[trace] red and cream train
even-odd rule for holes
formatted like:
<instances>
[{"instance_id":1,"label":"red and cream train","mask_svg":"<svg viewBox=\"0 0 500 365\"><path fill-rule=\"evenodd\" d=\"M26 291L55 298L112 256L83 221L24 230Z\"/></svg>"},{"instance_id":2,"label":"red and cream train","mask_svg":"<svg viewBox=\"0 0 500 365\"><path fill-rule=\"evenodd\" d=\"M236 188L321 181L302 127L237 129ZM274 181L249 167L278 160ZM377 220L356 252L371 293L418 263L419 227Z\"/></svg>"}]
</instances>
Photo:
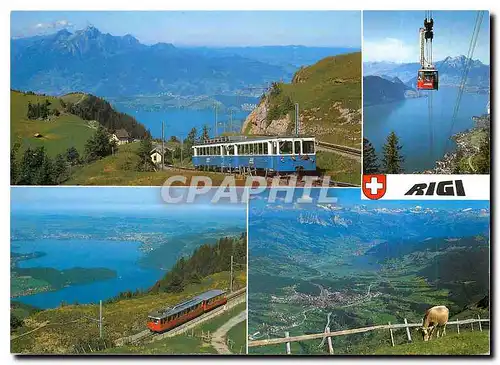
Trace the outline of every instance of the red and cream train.
<instances>
[{"instance_id":1,"label":"red and cream train","mask_svg":"<svg viewBox=\"0 0 500 365\"><path fill-rule=\"evenodd\" d=\"M178 304L171 308L155 311L149 314L147 326L152 332L163 332L171 329L189 321L215 308L226 304L227 302L226 292L218 289L214 289L201 294L185 302Z\"/></svg>"}]
</instances>

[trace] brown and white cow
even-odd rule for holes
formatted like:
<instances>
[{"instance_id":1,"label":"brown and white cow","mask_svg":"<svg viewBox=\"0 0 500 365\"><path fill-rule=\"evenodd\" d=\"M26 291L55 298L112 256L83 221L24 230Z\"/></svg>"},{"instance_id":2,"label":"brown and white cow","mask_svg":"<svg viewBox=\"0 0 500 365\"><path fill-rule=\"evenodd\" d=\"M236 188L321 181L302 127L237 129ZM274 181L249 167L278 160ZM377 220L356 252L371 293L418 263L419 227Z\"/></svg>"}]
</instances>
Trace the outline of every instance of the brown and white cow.
<instances>
[{"instance_id":1,"label":"brown and white cow","mask_svg":"<svg viewBox=\"0 0 500 365\"><path fill-rule=\"evenodd\" d=\"M449 309L445 306L434 306L426 311L423 320L422 328L421 329L424 341L429 341L434 333L435 331L437 338L446 334L445 328L449 318Z\"/></svg>"}]
</instances>

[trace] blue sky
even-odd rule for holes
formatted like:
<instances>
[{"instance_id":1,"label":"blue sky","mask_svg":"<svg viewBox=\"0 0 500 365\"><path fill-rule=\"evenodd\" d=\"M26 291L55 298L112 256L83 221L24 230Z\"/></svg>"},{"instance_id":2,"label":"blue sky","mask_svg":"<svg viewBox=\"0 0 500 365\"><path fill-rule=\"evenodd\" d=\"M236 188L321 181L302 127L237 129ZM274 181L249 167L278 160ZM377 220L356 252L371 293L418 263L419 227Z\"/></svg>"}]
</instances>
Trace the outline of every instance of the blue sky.
<instances>
[{"instance_id":1,"label":"blue sky","mask_svg":"<svg viewBox=\"0 0 500 365\"><path fill-rule=\"evenodd\" d=\"M77 30L92 25L104 32L116 35L132 34L143 43L150 44L161 42L172 43L179 46L250 46L273 45L298 45L361 48L361 11L355 11L199 11L179 11L123 12L117 11L111 12L71 11L67 12L39 11L11 12L11 36L16 37L52 33L60 29Z\"/></svg>"},{"instance_id":2,"label":"blue sky","mask_svg":"<svg viewBox=\"0 0 500 365\"><path fill-rule=\"evenodd\" d=\"M49 211L53 212L62 211L168 211L177 211L192 212L202 210L210 210L210 213L222 210L233 209L240 212L243 217L246 213L246 204L228 204L228 200L220 200L220 204L209 204L216 189L211 189L211 194L207 194L196 200L196 204L168 204L163 201L160 187L31 187L11 187L11 211ZM170 193L173 198L183 193L187 196L187 189L178 188Z\"/></svg>"},{"instance_id":3,"label":"blue sky","mask_svg":"<svg viewBox=\"0 0 500 365\"><path fill-rule=\"evenodd\" d=\"M419 28L423 26L425 11L364 11L363 16L363 61L419 62ZM476 17L478 11L433 11L434 25L433 58L435 62L443 59L448 56L467 55ZM489 13L485 11L473 59L477 59L486 64L490 63Z\"/></svg>"}]
</instances>

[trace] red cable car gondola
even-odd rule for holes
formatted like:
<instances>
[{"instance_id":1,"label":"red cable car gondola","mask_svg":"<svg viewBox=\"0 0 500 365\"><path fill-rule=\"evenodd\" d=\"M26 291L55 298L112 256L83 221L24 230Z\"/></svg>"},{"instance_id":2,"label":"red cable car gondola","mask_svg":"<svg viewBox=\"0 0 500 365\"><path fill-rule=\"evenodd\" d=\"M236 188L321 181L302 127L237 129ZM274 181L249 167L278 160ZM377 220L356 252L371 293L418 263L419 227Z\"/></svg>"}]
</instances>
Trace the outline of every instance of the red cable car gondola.
<instances>
[{"instance_id":1,"label":"red cable car gondola","mask_svg":"<svg viewBox=\"0 0 500 365\"><path fill-rule=\"evenodd\" d=\"M438 76L438 71L435 69L420 69L418 72L417 81L416 86L418 90L438 90L439 79Z\"/></svg>"},{"instance_id":2,"label":"red cable car gondola","mask_svg":"<svg viewBox=\"0 0 500 365\"><path fill-rule=\"evenodd\" d=\"M417 90L438 90L438 70L433 66L432 53L433 29L434 21L430 12L429 11L424 20L424 28L420 28L419 32L420 46L420 60L421 68L418 72L416 86Z\"/></svg>"}]
</instances>

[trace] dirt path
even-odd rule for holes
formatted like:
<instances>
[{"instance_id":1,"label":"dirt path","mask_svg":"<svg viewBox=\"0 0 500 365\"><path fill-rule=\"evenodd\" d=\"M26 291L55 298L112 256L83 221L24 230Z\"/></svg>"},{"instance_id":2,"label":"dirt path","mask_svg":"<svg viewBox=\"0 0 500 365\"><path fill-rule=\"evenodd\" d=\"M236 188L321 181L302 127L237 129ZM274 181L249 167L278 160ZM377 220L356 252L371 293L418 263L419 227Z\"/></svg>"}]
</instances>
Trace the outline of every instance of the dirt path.
<instances>
[{"instance_id":1,"label":"dirt path","mask_svg":"<svg viewBox=\"0 0 500 365\"><path fill-rule=\"evenodd\" d=\"M226 343L226 336L228 331L233 327L237 325L237 324L246 320L246 311L242 311L236 316L231 318L214 332L211 342L212 347L220 354L232 354L228 347Z\"/></svg>"},{"instance_id":2,"label":"dirt path","mask_svg":"<svg viewBox=\"0 0 500 365\"><path fill-rule=\"evenodd\" d=\"M471 160L473 156L469 156L468 161L469 167L473 170L471 171L476 172L476 170L472 164L472 161Z\"/></svg>"}]
</instances>

